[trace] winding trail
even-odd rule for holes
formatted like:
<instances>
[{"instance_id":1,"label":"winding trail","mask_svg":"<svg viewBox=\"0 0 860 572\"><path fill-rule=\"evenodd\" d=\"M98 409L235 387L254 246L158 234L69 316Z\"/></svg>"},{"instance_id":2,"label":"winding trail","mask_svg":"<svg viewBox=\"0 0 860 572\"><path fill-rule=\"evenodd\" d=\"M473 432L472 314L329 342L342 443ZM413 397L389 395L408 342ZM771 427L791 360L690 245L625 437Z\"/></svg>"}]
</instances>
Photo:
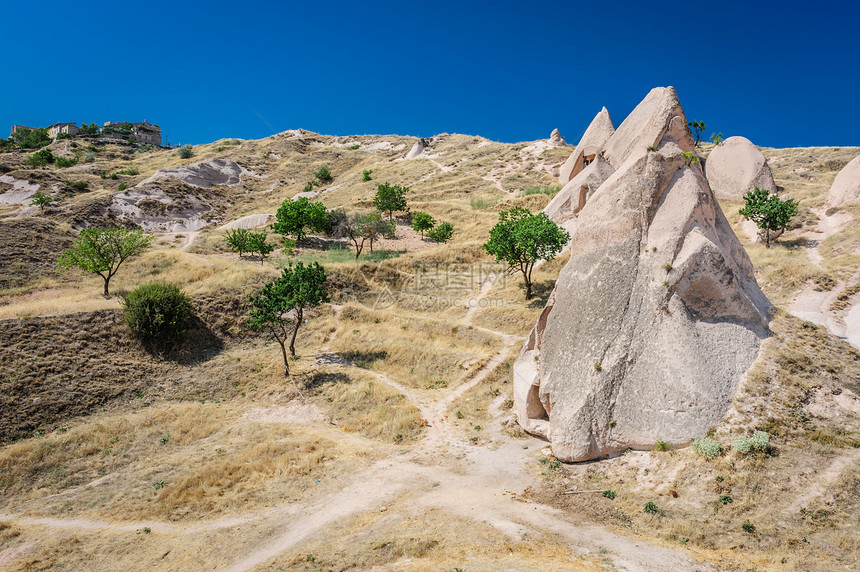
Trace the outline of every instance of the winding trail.
<instances>
[{"instance_id":1,"label":"winding trail","mask_svg":"<svg viewBox=\"0 0 860 572\"><path fill-rule=\"evenodd\" d=\"M309 502L289 502L264 510L189 526L163 522L127 522L0 515L3 520L41 527L87 531L133 531L147 527L155 531L187 537L228 529L243 530L239 557L219 569L234 572L251 570L300 546L305 539L324 537L327 528L363 513L385 511L390 515L422 513L432 509L461 518L488 524L515 542L528 535L554 534L578 554L593 555L617 568L630 571L685 570L712 570L685 552L626 537L597 526L578 523L574 515L522 498L522 492L535 482L536 465L547 442L536 438L514 439L504 437L501 430L506 413L502 411L503 395L493 400L488 408L493 418L487 433L494 438L482 447L468 442L466 435L447 419L452 403L480 384L508 357L522 338L471 324L481 300L488 296L499 275L493 276L481 285L480 292L460 323L500 337L503 346L478 369L466 373L459 384L442 396L410 388L382 373L358 366L322 346L316 354L316 364L362 369L405 396L419 409L428 426L421 441L398 455L389 455L351 476L349 482L337 492ZM342 306L334 306L336 321L340 320Z\"/></svg>"}]
</instances>

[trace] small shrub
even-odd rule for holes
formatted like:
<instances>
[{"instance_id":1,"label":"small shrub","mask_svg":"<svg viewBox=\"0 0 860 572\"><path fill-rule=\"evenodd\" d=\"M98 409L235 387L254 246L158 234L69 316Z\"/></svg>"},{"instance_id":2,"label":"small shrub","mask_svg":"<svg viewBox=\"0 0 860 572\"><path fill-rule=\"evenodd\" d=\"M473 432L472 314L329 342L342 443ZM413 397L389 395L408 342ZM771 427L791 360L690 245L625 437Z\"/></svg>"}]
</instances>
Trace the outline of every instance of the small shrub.
<instances>
[{"instance_id":1,"label":"small shrub","mask_svg":"<svg viewBox=\"0 0 860 572\"><path fill-rule=\"evenodd\" d=\"M733 441L732 446L733 450L741 454L746 454L750 452L752 448L752 444L749 438L744 436L739 436Z\"/></svg>"},{"instance_id":2,"label":"small shrub","mask_svg":"<svg viewBox=\"0 0 860 572\"><path fill-rule=\"evenodd\" d=\"M123 182L118 186L118 190L121 192L125 190L129 187L128 183L124 182Z\"/></svg>"},{"instance_id":3,"label":"small shrub","mask_svg":"<svg viewBox=\"0 0 860 572\"><path fill-rule=\"evenodd\" d=\"M362 146L359 144L355 144L351 146L348 148L351 150L357 150Z\"/></svg>"},{"instance_id":4,"label":"small shrub","mask_svg":"<svg viewBox=\"0 0 860 572\"><path fill-rule=\"evenodd\" d=\"M312 192L314 188L314 182L312 181L308 181L304 186L302 190L302 192L309 193L307 192Z\"/></svg>"},{"instance_id":5,"label":"small shrub","mask_svg":"<svg viewBox=\"0 0 860 572\"><path fill-rule=\"evenodd\" d=\"M361 181L364 182L368 182L372 180L372 174L373 170L364 170L363 172Z\"/></svg>"},{"instance_id":6,"label":"small shrub","mask_svg":"<svg viewBox=\"0 0 860 572\"><path fill-rule=\"evenodd\" d=\"M755 527L752 523L748 522L744 522L742 525L742 529L746 532L751 534L755 532Z\"/></svg>"},{"instance_id":7,"label":"small shrub","mask_svg":"<svg viewBox=\"0 0 860 572\"><path fill-rule=\"evenodd\" d=\"M664 452L668 450L668 446L666 442L662 440L658 440L655 444L655 451L660 452Z\"/></svg>"},{"instance_id":8,"label":"small shrub","mask_svg":"<svg viewBox=\"0 0 860 572\"><path fill-rule=\"evenodd\" d=\"M192 314L192 304L190 299L176 284L144 284L131 292L123 299L125 321L132 332L145 342L160 346L165 346L180 340L185 336Z\"/></svg>"},{"instance_id":9,"label":"small shrub","mask_svg":"<svg viewBox=\"0 0 860 572\"><path fill-rule=\"evenodd\" d=\"M493 206L499 202L498 199L476 198L470 199L470 205L472 209L477 210L482 210L487 209Z\"/></svg>"},{"instance_id":10,"label":"small shrub","mask_svg":"<svg viewBox=\"0 0 860 572\"><path fill-rule=\"evenodd\" d=\"M91 163L95 161L95 154L92 152L88 152L84 154L84 163Z\"/></svg>"},{"instance_id":11,"label":"small shrub","mask_svg":"<svg viewBox=\"0 0 860 572\"><path fill-rule=\"evenodd\" d=\"M543 194L547 195L552 196L556 194L561 190L561 186L555 185L548 186L537 186L529 187L522 191L519 196L526 196L538 194Z\"/></svg>"},{"instance_id":12,"label":"small shrub","mask_svg":"<svg viewBox=\"0 0 860 572\"><path fill-rule=\"evenodd\" d=\"M658 149L657 145L649 145L647 148L648 151L652 151L656 152Z\"/></svg>"},{"instance_id":13,"label":"small shrub","mask_svg":"<svg viewBox=\"0 0 860 572\"><path fill-rule=\"evenodd\" d=\"M727 494L726 494L719 496L718 500L721 504L725 505L729 504L733 502L733 500L731 496Z\"/></svg>"},{"instance_id":14,"label":"small shrub","mask_svg":"<svg viewBox=\"0 0 860 572\"><path fill-rule=\"evenodd\" d=\"M454 230L453 225L448 222L443 222L434 228L430 229L427 233L428 237L436 242L442 243L446 242L452 238Z\"/></svg>"},{"instance_id":15,"label":"small shrub","mask_svg":"<svg viewBox=\"0 0 860 572\"><path fill-rule=\"evenodd\" d=\"M693 440L692 446L695 451L702 456L708 459L712 459L722 455L722 446L716 441L708 437Z\"/></svg>"},{"instance_id":16,"label":"small shrub","mask_svg":"<svg viewBox=\"0 0 860 572\"><path fill-rule=\"evenodd\" d=\"M66 168L71 167L77 164L78 160L76 158L56 157L55 162L56 166L62 168Z\"/></svg>"},{"instance_id":17,"label":"small shrub","mask_svg":"<svg viewBox=\"0 0 860 572\"><path fill-rule=\"evenodd\" d=\"M27 164L32 167L42 167L55 162L55 157L49 149L43 149L36 152L27 159Z\"/></svg>"},{"instance_id":18,"label":"small shrub","mask_svg":"<svg viewBox=\"0 0 860 572\"><path fill-rule=\"evenodd\" d=\"M57 134L56 140L68 140L73 139L73 137L70 133L61 132Z\"/></svg>"},{"instance_id":19,"label":"small shrub","mask_svg":"<svg viewBox=\"0 0 860 572\"><path fill-rule=\"evenodd\" d=\"M602 365L599 363L594 363L593 368L594 366L595 371L599 372L602 371Z\"/></svg>"},{"instance_id":20,"label":"small shrub","mask_svg":"<svg viewBox=\"0 0 860 572\"><path fill-rule=\"evenodd\" d=\"M672 263L665 263L662 267L667 273L671 271L673 268L674 267L670 264Z\"/></svg>"},{"instance_id":21,"label":"small shrub","mask_svg":"<svg viewBox=\"0 0 860 572\"><path fill-rule=\"evenodd\" d=\"M769 437L768 433L761 431L755 431L750 441L752 448L759 452L763 453L769 451Z\"/></svg>"},{"instance_id":22,"label":"small shrub","mask_svg":"<svg viewBox=\"0 0 860 572\"><path fill-rule=\"evenodd\" d=\"M138 169L133 167L130 167L125 169L118 171L118 174L121 175L135 176L139 174L139 170Z\"/></svg>"},{"instance_id":23,"label":"small shrub","mask_svg":"<svg viewBox=\"0 0 860 572\"><path fill-rule=\"evenodd\" d=\"M183 159L187 159L192 157L194 155L193 151L193 147L190 145L184 145L180 147L178 152L178 156Z\"/></svg>"},{"instance_id":24,"label":"small shrub","mask_svg":"<svg viewBox=\"0 0 860 572\"><path fill-rule=\"evenodd\" d=\"M88 182L80 180L76 180L78 181L73 181L68 183L70 187L78 191L83 191L87 190L88 186Z\"/></svg>"},{"instance_id":25,"label":"small shrub","mask_svg":"<svg viewBox=\"0 0 860 572\"><path fill-rule=\"evenodd\" d=\"M603 497L612 500L616 498L616 492L613 490L605 490L601 493Z\"/></svg>"},{"instance_id":26,"label":"small shrub","mask_svg":"<svg viewBox=\"0 0 860 572\"><path fill-rule=\"evenodd\" d=\"M162 480L155 483L154 484L154 488L157 490L164 488L166 486L166 482Z\"/></svg>"},{"instance_id":27,"label":"small shrub","mask_svg":"<svg viewBox=\"0 0 860 572\"><path fill-rule=\"evenodd\" d=\"M37 205L43 210L45 206L49 205L54 199L50 196L40 192L36 192L32 197L31 205Z\"/></svg>"},{"instance_id":28,"label":"small shrub","mask_svg":"<svg viewBox=\"0 0 860 572\"><path fill-rule=\"evenodd\" d=\"M654 515L661 512L657 505L651 501L648 501L644 506L644 512L648 514Z\"/></svg>"},{"instance_id":29,"label":"small shrub","mask_svg":"<svg viewBox=\"0 0 860 572\"><path fill-rule=\"evenodd\" d=\"M313 175L321 182L325 183L329 182L333 180L332 174L330 170L327 166L321 166Z\"/></svg>"}]
</instances>

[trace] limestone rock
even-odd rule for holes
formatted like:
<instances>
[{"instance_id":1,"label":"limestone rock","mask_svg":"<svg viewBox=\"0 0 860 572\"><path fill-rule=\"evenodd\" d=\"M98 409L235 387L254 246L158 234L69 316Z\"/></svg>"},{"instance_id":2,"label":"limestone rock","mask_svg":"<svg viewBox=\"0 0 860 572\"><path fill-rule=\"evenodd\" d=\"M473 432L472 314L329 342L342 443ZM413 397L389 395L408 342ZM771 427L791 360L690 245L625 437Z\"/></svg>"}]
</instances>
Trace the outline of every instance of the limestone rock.
<instances>
[{"instance_id":1,"label":"limestone rock","mask_svg":"<svg viewBox=\"0 0 860 572\"><path fill-rule=\"evenodd\" d=\"M715 195L720 198L731 199L740 199L755 187L773 192L777 190L772 174L766 159L756 147L747 138L735 136L726 139L714 148L708 157L705 169L708 181Z\"/></svg>"},{"instance_id":2,"label":"limestone rock","mask_svg":"<svg viewBox=\"0 0 860 572\"><path fill-rule=\"evenodd\" d=\"M421 155L429 144L427 140L423 138L419 138L414 144L410 150L405 157L405 159L410 159L415 158Z\"/></svg>"},{"instance_id":3,"label":"limestone rock","mask_svg":"<svg viewBox=\"0 0 860 572\"><path fill-rule=\"evenodd\" d=\"M219 184L234 185L240 183L240 177L243 172L242 167L230 159L216 158L192 164L162 169L143 181L138 185L144 185L165 178L174 178L191 185L206 188Z\"/></svg>"},{"instance_id":4,"label":"limestone rock","mask_svg":"<svg viewBox=\"0 0 860 572\"><path fill-rule=\"evenodd\" d=\"M559 130L557 128L552 131L549 139L549 143L551 146L560 147L566 145L564 138L560 134Z\"/></svg>"},{"instance_id":5,"label":"limestone rock","mask_svg":"<svg viewBox=\"0 0 860 572\"><path fill-rule=\"evenodd\" d=\"M574 151L561 167L559 175L559 183L565 185L581 171L596 155L600 154L607 142L615 131L608 110L604 106L589 125Z\"/></svg>"},{"instance_id":6,"label":"limestone rock","mask_svg":"<svg viewBox=\"0 0 860 572\"><path fill-rule=\"evenodd\" d=\"M657 440L681 446L702 435L724 415L740 380L754 360L768 329L770 304L755 282L753 267L717 203L698 164L686 167L682 152L694 149L683 112L672 89L666 88L650 101L648 113L631 113L645 133L617 130L622 136L605 158L622 162L582 208L572 240L571 258L558 277L555 289L514 366L515 412L523 429L550 439L554 456L566 461L583 461L631 448L650 449ZM656 143L658 151L645 149Z\"/></svg>"},{"instance_id":7,"label":"limestone rock","mask_svg":"<svg viewBox=\"0 0 860 572\"><path fill-rule=\"evenodd\" d=\"M850 162L839 172L834 180L829 192L829 198L828 207L832 208L859 201L860 199L860 155Z\"/></svg>"}]
</instances>

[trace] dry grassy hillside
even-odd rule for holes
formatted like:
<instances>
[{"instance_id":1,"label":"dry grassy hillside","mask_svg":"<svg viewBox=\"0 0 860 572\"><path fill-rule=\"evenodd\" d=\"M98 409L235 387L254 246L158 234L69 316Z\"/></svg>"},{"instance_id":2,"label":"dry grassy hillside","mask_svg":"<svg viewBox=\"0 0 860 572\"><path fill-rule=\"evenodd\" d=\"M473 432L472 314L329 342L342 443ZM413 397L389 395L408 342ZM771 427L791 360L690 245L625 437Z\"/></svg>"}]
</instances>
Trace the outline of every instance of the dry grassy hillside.
<instances>
[{"instance_id":1,"label":"dry grassy hillside","mask_svg":"<svg viewBox=\"0 0 860 572\"><path fill-rule=\"evenodd\" d=\"M420 157L405 159L416 139L398 136L335 137L291 130L259 141L228 139L194 147L194 157L182 160L175 150L134 151L131 147L60 141L50 146L58 157L92 152L94 160L66 168L30 169L22 153L0 154L0 200L36 184L55 201L43 209L12 199L0 202L0 467L0 569L27 570L133 569L324 570L656 569L832 569L851 566L857 550L860 425L860 354L843 341L787 314L805 293L825 291L844 304L829 317L843 322L860 287L856 209L821 213L831 179L860 149L764 149L778 185L801 202L798 225L768 250L743 234L735 202L721 205L753 258L761 286L783 311L731 414L712 433L726 448L737 435L760 428L771 433L771 454L703 459L690 450L630 453L598 463L563 465L553 459L544 442L526 435L510 420L512 363L554 285L567 254L535 270L535 300L526 303L518 276L507 276L480 248L501 210L517 204L540 211L556 189L555 171L573 150L536 143L502 144L466 135L436 135ZM378 182L409 186L409 207L455 225L454 241L436 245L399 220L396 239L384 240L356 260L344 241L314 236L290 253L278 248L265 263L228 252L220 226L252 214L274 214L281 202L302 192L321 166L330 168L334 180L312 188L313 200L352 211L370 211ZM101 297L101 279L56 267L56 260L84 225L134 223L117 215L116 200L160 171L211 159L233 160L243 171L237 182L198 187L172 180L160 182L166 197L202 221L201 228L157 231L155 246L123 266L111 284L113 298ZM313 311L300 332L292 379L285 380L278 346L246 328L247 298L292 260L323 262L333 302ZM128 333L121 316L121 295L144 282L177 282L193 299L197 318L184 344L167 354L148 351ZM173 205L142 203L140 216L161 220ZM660 507L654 516L641 511L648 500ZM600 495L608 488L618 493L614 501ZM835 215L842 224L823 228Z\"/></svg>"}]
</instances>

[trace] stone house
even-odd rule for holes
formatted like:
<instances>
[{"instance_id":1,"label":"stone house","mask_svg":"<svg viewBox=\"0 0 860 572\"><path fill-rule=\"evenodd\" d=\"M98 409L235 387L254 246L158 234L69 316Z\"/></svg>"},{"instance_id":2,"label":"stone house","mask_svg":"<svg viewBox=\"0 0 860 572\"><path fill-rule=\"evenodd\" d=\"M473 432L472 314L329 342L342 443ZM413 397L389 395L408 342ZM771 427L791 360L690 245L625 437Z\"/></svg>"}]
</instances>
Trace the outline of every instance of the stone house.
<instances>
[{"instance_id":1,"label":"stone house","mask_svg":"<svg viewBox=\"0 0 860 572\"><path fill-rule=\"evenodd\" d=\"M102 130L102 134L110 138L130 138L139 143L144 143L161 146L162 144L162 136L160 126L149 124L145 119L144 122L121 122L115 123L109 122L105 122Z\"/></svg>"},{"instance_id":2,"label":"stone house","mask_svg":"<svg viewBox=\"0 0 860 572\"><path fill-rule=\"evenodd\" d=\"M75 123L55 123L47 128L49 136L55 140L60 133L65 133L69 135L74 136L78 134L80 130Z\"/></svg>"}]
</instances>

